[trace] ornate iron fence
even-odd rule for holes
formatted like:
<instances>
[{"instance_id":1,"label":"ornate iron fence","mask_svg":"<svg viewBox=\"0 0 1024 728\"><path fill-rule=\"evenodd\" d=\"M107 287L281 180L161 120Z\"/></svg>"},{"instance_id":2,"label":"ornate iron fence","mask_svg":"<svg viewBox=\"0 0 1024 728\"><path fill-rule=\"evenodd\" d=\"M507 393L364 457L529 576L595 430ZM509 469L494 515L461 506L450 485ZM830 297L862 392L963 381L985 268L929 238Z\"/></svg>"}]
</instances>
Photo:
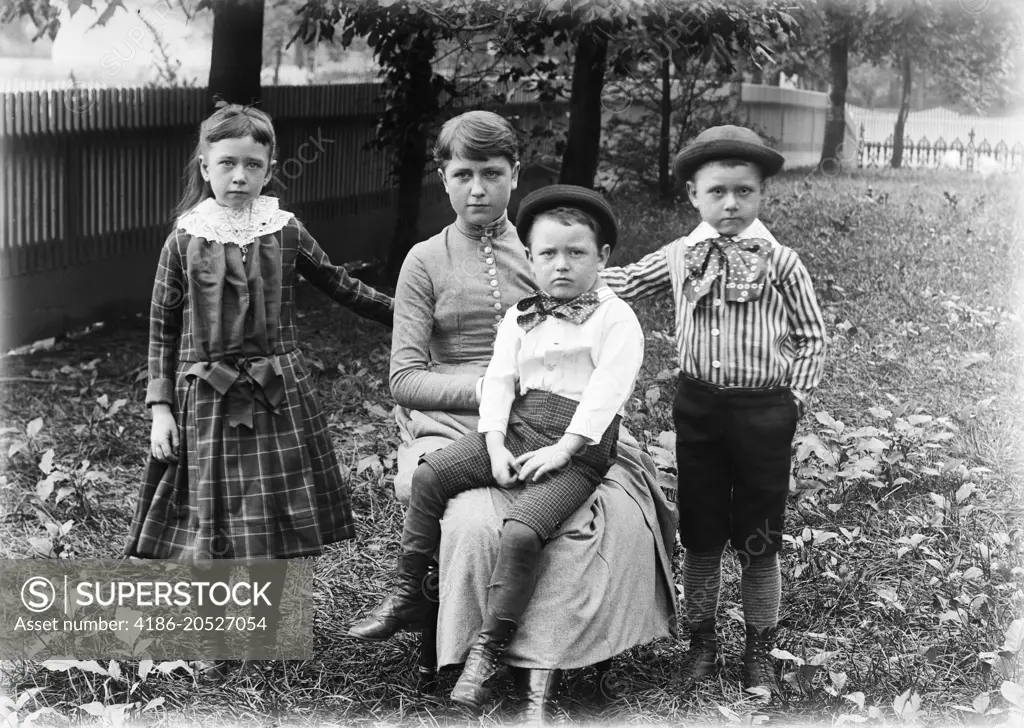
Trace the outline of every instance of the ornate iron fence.
<instances>
[{"instance_id":1,"label":"ornate iron fence","mask_svg":"<svg viewBox=\"0 0 1024 728\"><path fill-rule=\"evenodd\" d=\"M943 167L994 172L1024 171L1024 142L1017 142L1012 147L1002 140L993 145L986 139L976 144L975 131L971 128L966 145L959 137L948 143L941 135L933 142L924 136L916 141L904 136L902 167L935 168ZM891 165L894 139L892 134L882 142L864 142L864 124L860 128L858 148L858 168L886 167Z\"/></svg>"}]
</instances>

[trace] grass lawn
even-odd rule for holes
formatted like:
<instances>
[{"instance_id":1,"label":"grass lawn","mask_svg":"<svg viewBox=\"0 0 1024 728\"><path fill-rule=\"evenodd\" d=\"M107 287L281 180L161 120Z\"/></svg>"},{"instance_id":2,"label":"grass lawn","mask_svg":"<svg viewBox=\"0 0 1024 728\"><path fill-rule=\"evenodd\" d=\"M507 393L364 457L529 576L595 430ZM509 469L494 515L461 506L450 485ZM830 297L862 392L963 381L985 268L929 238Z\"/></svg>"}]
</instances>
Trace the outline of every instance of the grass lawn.
<instances>
[{"instance_id":1,"label":"grass lawn","mask_svg":"<svg viewBox=\"0 0 1024 728\"><path fill-rule=\"evenodd\" d=\"M763 217L776 236L801 254L815 280L831 338L827 373L797 436L793 491L786 526L780 663L787 675L788 704L767 706L760 697L742 692L738 660L743 645L736 559L727 558L720 614L728 668L693 694L679 695L673 673L685 645L661 640L617 657L610 677L614 695L599 705L592 670L571 671L567 704L571 721L639 724L1020 723L1024 714L1018 655L1022 640L1022 187L1017 179L989 179L932 171L870 172L839 179L787 173L771 184ZM356 643L343 636L349 621L377 602L388 587L402 521L390 489L396 441L387 386L387 333L315 293L301 293L302 334L343 464L349 470L358 520L358 539L332 547L318 565L317 644L315 660L278 664L261 679L198 687L182 670L138 680L138 665L127 661L113 677L75 669L57 673L32 662L4 665L4 692L18 700L21 720L42 707L41 721L76 723L103 709L166 725L461 723L445 693L457 674L443 673L439 698L420 697L414 692L414 636L403 635L379 646ZM140 319L104 329L24 357L4 358L0 457L0 540L4 557L117 557L128 527L148 442L148 415L142 406L147 325ZM674 364L672 301L649 299L636 307L648 338L646 359L628 425L652 449L670 445ZM683 233L696 223L688 205L669 210L644 196L616 198L624 238L613 262L630 262ZM505 721L513 712L508 699L483 718L484 725Z\"/></svg>"}]
</instances>

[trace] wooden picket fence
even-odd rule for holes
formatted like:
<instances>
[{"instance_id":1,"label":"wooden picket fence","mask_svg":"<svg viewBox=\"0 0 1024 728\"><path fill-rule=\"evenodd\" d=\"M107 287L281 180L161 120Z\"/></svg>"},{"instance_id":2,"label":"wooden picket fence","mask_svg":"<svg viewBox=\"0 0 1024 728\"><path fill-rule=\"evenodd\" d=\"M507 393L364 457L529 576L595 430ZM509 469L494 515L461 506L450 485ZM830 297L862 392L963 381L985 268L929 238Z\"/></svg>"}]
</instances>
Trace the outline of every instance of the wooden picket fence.
<instances>
[{"instance_id":1,"label":"wooden picket fence","mask_svg":"<svg viewBox=\"0 0 1024 728\"><path fill-rule=\"evenodd\" d=\"M926 136L915 140L904 137L902 161L903 167L932 168L945 167L992 172L1014 172L1024 170L1024 142L1018 141L1011 146L1004 140L999 140L993 145L987 138L976 144L976 132L972 129L967 133L968 140L966 144L958 137L948 142L941 136L931 142ZM862 125L858 139L858 167L865 168L890 166L893 153L893 136L889 135L884 141L865 141L865 133Z\"/></svg>"},{"instance_id":2,"label":"wooden picket fence","mask_svg":"<svg viewBox=\"0 0 1024 728\"><path fill-rule=\"evenodd\" d=\"M182 191L181 176L195 145L198 126L209 110L206 88L103 88L76 85L40 90L0 93L0 348L55 334L130 310L141 310L149 298L158 252L171 227L171 213ZM379 83L264 88L262 107L274 117L279 151L273 185L287 207L299 217L335 261L384 259L397 213L389 153L370 144L375 137L375 119L384 104ZM427 230L445 224L451 212L435 174L426 178L420 224ZM512 93L500 113L522 116L529 125L544 124L546 112L526 93ZM553 105L564 113L565 102Z\"/></svg>"}]
</instances>

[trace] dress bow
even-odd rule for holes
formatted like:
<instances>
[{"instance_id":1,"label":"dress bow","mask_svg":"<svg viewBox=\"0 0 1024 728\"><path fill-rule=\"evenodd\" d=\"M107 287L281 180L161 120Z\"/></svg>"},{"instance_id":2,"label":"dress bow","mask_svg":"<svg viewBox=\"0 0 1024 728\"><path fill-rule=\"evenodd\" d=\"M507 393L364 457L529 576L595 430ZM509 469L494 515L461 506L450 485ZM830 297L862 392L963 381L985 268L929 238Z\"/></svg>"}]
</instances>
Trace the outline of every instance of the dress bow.
<instances>
[{"instance_id":1,"label":"dress bow","mask_svg":"<svg viewBox=\"0 0 1024 728\"><path fill-rule=\"evenodd\" d=\"M278 355L266 357L262 356L226 359L214 362L194 362L186 373L186 377L203 379L221 395L227 398L227 423L229 427L246 427L253 430L253 410L257 401L276 415L285 397L285 383Z\"/></svg>"},{"instance_id":2,"label":"dress bow","mask_svg":"<svg viewBox=\"0 0 1024 728\"><path fill-rule=\"evenodd\" d=\"M570 300L558 299L540 290L535 293L523 298L517 303L517 310L521 312L517 318L518 325L527 332L545 320L549 316L573 322L579 325L586 321L597 309L601 302L597 293L590 291Z\"/></svg>"},{"instance_id":3,"label":"dress bow","mask_svg":"<svg viewBox=\"0 0 1024 728\"><path fill-rule=\"evenodd\" d=\"M757 238L736 240L724 237L719 237L698 242L687 250L685 256L686 278L683 284L683 294L691 303L695 303L708 293L716 279L724 268L724 297L727 302L741 303L758 300L762 295L766 281L771 247L770 241Z\"/></svg>"}]
</instances>

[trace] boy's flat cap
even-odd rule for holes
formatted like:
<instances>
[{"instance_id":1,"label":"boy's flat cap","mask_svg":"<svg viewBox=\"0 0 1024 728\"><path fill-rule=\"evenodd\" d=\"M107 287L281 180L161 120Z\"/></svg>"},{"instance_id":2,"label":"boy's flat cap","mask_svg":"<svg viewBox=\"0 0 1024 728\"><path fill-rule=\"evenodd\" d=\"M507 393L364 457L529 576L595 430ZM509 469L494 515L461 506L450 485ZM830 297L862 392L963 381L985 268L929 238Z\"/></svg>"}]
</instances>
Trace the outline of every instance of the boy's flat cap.
<instances>
[{"instance_id":1,"label":"boy's flat cap","mask_svg":"<svg viewBox=\"0 0 1024 728\"><path fill-rule=\"evenodd\" d=\"M555 184L535 190L524 197L519 206L515 224L520 240L527 246L530 231L538 215L562 206L580 209L593 216L600 226L604 243L614 248L617 241L617 224L611 207L600 193L577 185Z\"/></svg>"},{"instance_id":2,"label":"boy's flat cap","mask_svg":"<svg viewBox=\"0 0 1024 728\"><path fill-rule=\"evenodd\" d=\"M745 159L760 166L765 179L779 172L785 160L781 154L767 146L757 133L747 128L733 125L722 125L707 129L701 133L675 157L672 168L678 182L689 181L695 172L701 165L717 159L734 158Z\"/></svg>"}]
</instances>

